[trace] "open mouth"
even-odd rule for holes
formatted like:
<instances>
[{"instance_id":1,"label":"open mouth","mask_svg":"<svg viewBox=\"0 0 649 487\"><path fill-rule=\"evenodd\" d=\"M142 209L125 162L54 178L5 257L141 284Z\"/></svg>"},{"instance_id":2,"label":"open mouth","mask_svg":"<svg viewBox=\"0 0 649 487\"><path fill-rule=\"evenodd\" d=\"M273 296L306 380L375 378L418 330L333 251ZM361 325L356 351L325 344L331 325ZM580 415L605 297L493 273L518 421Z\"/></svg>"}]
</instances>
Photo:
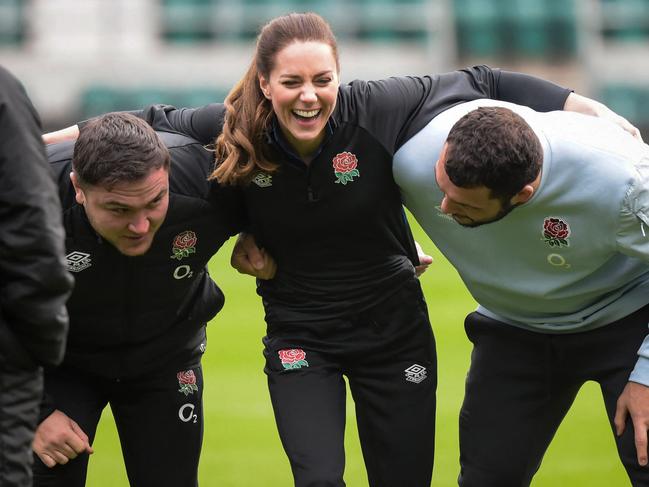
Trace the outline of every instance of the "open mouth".
<instances>
[{"instance_id":1,"label":"open mouth","mask_svg":"<svg viewBox=\"0 0 649 487\"><path fill-rule=\"evenodd\" d=\"M308 110L301 110L295 109L294 108L293 113L296 117L297 118L303 120L311 120L315 118L320 114L321 110L322 109Z\"/></svg>"}]
</instances>

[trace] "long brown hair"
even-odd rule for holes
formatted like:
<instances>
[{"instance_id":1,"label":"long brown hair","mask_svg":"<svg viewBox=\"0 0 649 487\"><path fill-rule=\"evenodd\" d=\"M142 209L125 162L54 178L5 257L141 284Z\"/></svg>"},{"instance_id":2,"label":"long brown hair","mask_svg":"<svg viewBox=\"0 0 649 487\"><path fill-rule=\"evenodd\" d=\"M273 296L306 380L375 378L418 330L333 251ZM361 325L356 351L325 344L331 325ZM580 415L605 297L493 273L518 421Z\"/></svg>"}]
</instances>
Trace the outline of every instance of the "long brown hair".
<instances>
[{"instance_id":1,"label":"long brown hair","mask_svg":"<svg viewBox=\"0 0 649 487\"><path fill-rule=\"evenodd\" d=\"M314 13L292 13L272 19L262 28L257 40L255 55L245 75L235 86L226 97L225 104L226 111L222 134L216 139L216 153L217 167L209 178L216 179L223 184L235 184L248 181L256 171L273 172L279 166L270 160L266 139L273 113L271 101L265 98L259 85L259 75L268 79L273 68L277 53L293 42L303 42L314 41L328 44L331 48L339 70L337 43L329 25L323 18Z\"/></svg>"}]
</instances>

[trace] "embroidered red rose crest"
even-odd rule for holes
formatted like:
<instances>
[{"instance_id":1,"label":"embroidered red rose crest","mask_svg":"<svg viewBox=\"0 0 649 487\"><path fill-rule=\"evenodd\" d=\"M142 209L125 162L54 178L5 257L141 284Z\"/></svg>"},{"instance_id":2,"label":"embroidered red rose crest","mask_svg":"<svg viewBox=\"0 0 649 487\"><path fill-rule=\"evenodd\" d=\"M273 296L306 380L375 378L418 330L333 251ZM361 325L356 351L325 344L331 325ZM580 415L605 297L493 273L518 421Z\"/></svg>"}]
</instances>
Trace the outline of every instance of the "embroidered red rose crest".
<instances>
[{"instance_id":1,"label":"embroidered red rose crest","mask_svg":"<svg viewBox=\"0 0 649 487\"><path fill-rule=\"evenodd\" d=\"M279 350L278 352L280 360L284 369L298 369L302 367L308 367L309 365L307 361L305 360L306 354L302 349L286 349L284 350Z\"/></svg>"},{"instance_id":2,"label":"embroidered red rose crest","mask_svg":"<svg viewBox=\"0 0 649 487\"><path fill-rule=\"evenodd\" d=\"M194 391L198 391L198 387L196 383L197 382L196 377L192 369L185 371L181 371L177 373L177 377L180 389L178 390L186 395L192 394Z\"/></svg>"},{"instance_id":3,"label":"embroidered red rose crest","mask_svg":"<svg viewBox=\"0 0 649 487\"><path fill-rule=\"evenodd\" d=\"M190 255L196 252L195 247L197 242L197 238L196 234L192 231L188 230L177 235L174 240L172 246L173 255L170 257L173 259L181 260L181 259Z\"/></svg>"},{"instance_id":4,"label":"embroidered red rose crest","mask_svg":"<svg viewBox=\"0 0 649 487\"><path fill-rule=\"evenodd\" d=\"M568 239L571 233L570 227L563 219L555 217L547 217L544 219L543 232L543 240L551 246L554 247L569 246L569 242Z\"/></svg>"},{"instance_id":5,"label":"embroidered red rose crest","mask_svg":"<svg viewBox=\"0 0 649 487\"><path fill-rule=\"evenodd\" d=\"M349 152L342 152L335 156L332 161L335 174L337 179L334 183L340 183L345 185L349 182L353 182L353 177L360 177L360 173L357 167L358 161L355 155Z\"/></svg>"}]
</instances>

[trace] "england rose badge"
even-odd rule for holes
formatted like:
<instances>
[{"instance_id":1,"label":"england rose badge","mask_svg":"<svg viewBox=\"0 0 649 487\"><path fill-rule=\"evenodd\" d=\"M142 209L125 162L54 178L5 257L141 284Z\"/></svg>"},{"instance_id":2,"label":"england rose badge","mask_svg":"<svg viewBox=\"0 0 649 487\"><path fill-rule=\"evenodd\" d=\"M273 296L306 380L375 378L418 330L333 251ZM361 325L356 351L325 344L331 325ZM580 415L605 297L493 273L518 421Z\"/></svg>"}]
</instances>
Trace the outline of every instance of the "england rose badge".
<instances>
[{"instance_id":1,"label":"england rose badge","mask_svg":"<svg viewBox=\"0 0 649 487\"><path fill-rule=\"evenodd\" d=\"M283 367L288 370L293 369L298 369L309 366L308 362L305 360L306 356L306 352L301 349L287 349L283 350L278 350L279 357Z\"/></svg>"},{"instance_id":2,"label":"england rose badge","mask_svg":"<svg viewBox=\"0 0 649 487\"><path fill-rule=\"evenodd\" d=\"M198 391L197 380L193 370L189 370L185 371L181 371L177 373L177 377L180 389L178 391L182 393L186 396Z\"/></svg>"},{"instance_id":3,"label":"england rose badge","mask_svg":"<svg viewBox=\"0 0 649 487\"><path fill-rule=\"evenodd\" d=\"M345 185L349 182L353 182L355 177L360 177L360 172L357 168L358 162L357 157L352 153L346 151L336 155L332 161L334 172L337 179L334 183L339 183Z\"/></svg>"},{"instance_id":4,"label":"england rose badge","mask_svg":"<svg viewBox=\"0 0 649 487\"><path fill-rule=\"evenodd\" d=\"M569 237L571 233L571 229L566 221L557 217L545 217L543 225L543 240L552 247L569 247Z\"/></svg>"},{"instance_id":5,"label":"england rose badge","mask_svg":"<svg viewBox=\"0 0 649 487\"><path fill-rule=\"evenodd\" d=\"M174 239L172 246L173 255L169 256L173 259L180 260L196 252L197 237L194 231L188 230L177 235Z\"/></svg>"}]
</instances>

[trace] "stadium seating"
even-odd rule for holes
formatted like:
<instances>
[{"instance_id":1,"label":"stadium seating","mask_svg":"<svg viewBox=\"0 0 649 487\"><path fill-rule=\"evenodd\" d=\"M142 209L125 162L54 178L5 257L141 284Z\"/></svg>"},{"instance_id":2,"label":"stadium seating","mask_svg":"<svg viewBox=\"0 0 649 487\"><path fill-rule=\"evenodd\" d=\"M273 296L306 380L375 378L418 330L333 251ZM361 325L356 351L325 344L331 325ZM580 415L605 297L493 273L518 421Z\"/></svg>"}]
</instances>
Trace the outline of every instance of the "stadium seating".
<instances>
[{"instance_id":1,"label":"stadium seating","mask_svg":"<svg viewBox=\"0 0 649 487\"><path fill-rule=\"evenodd\" d=\"M455 0L453 4L456 23L458 54L463 57L533 58L555 59L574 56L576 52L576 20L574 0Z\"/></svg>"},{"instance_id":2,"label":"stadium seating","mask_svg":"<svg viewBox=\"0 0 649 487\"><path fill-rule=\"evenodd\" d=\"M339 39L378 42L388 41L415 42L427 42L430 29L428 12L429 2L424 0L214 0L160 0L161 12L161 32L164 39L171 43L203 42L207 41L236 40L247 42L256 37L260 24L277 15L293 11L315 11L326 16Z\"/></svg>"},{"instance_id":3,"label":"stadium seating","mask_svg":"<svg viewBox=\"0 0 649 487\"><path fill-rule=\"evenodd\" d=\"M624 42L649 41L649 1L645 0L600 0L603 21L602 34L606 39L611 40Z\"/></svg>"},{"instance_id":4,"label":"stadium seating","mask_svg":"<svg viewBox=\"0 0 649 487\"><path fill-rule=\"evenodd\" d=\"M24 40L25 34L25 27L24 4L24 0L0 0L0 45L18 45Z\"/></svg>"},{"instance_id":5,"label":"stadium seating","mask_svg":"<svg viewBox=\"0 0 649 487\"><path fill-rule=\"evenodd\" d=\"M599 99L606 104L612 109L630 120L641 129L646 139L649 134L649 85L633 85L621 82L614 84L608 84L602 87Z\"/></svg>"},{"instance_id":6,"label":"stadium seating","mask_svg":"<svg viewBox=\"0 0 649 487\"><path fill-rule=\"evenodd\" d=\"M209 88L172 89L155 87L146 87L131 89L121 87L101 86L92 86L83 92L81 106L82 118L87 118L108 112L143 108L148 105L156 103L170 104L179 107L195 107L214 102L222 102L227 94L227 91Z\"/></svg>"}]
</instances>

